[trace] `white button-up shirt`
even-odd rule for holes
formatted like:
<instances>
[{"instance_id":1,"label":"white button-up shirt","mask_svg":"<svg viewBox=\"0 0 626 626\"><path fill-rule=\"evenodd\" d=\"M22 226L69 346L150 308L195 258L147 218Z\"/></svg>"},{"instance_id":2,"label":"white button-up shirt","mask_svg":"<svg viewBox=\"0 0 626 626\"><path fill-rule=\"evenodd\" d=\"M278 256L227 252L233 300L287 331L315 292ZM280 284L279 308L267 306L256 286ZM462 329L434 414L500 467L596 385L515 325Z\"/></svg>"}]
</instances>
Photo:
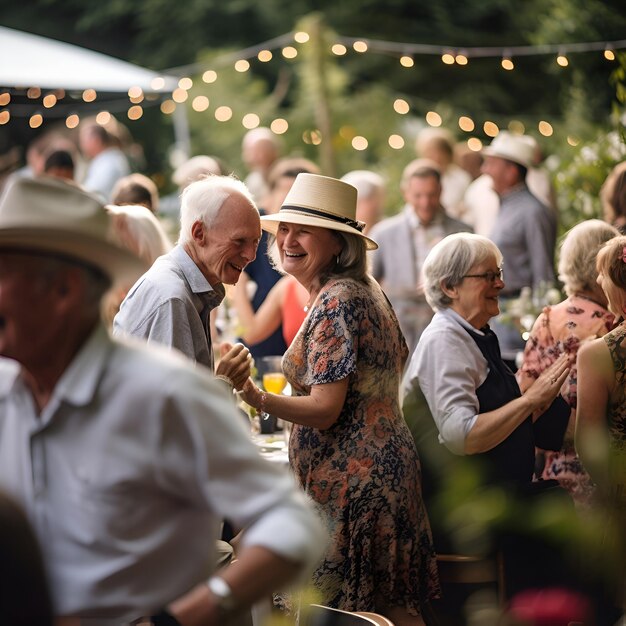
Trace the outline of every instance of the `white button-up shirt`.
<instances>
[{"instance_id":1,"label":"white button-up shirt","mask_svg":"<svg viewBox=\"0 0 626 626\"><path fill-rule=\"evenodd\" d=\"M402 395L404 399L409 393L423 393L439 432L439 441L455 454L464 454L465 438L475 423L478 416L479 404L476 391L486 379L489 372L487 362L477 345L465 328L481 334L456 312L448 308L437 312L423 333L408 365L402 385Z\"/></svg>"},{"instance_id":2,"label":"white button-up shirt","mask_svg":"<svg viewBox=\"0 0 626 626\"><path fill-rule=\"evenodd\" d=\"M15 362L0 359L0 486L15 496L25 507L41 542L50 576L56 613L98 618L85 624L117 624L148 614L189 590L211 572L220 520L225 517L247 530L243 543L264 546L285 557L313 564L325 546L325 532L287 470L262 459L250 440L244 421L220 385L202 367L191 365L185 358L150 346L113 342L103 328L96 329L56 384L50 401L40 414Z\"/></svg>"}]
</instances>

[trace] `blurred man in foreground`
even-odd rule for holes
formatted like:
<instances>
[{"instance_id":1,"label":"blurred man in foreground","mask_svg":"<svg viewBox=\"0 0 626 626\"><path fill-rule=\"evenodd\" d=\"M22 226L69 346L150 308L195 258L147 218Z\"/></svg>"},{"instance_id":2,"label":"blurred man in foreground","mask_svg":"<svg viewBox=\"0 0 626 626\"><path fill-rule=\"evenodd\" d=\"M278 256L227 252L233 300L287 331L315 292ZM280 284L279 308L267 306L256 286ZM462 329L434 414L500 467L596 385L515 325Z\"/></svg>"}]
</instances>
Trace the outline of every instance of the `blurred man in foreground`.
<instances>
[{"instance_id":1,"label":"blurred man in foreground","mask_svg":"<svg viewBox=\"0 0 626 626\"><path fill-rule=\"evenodd\" d=\"M321 525L285 470L261 460L220 383L178 355L145 345L112 341L99 321L100 300L112 282L135 276L143 270L138 260L111 238L110 218L92 195L58 180L23 180L15 183L0 202L0 383L0 484L24 505L40 539L50 575L55 611L68 624L118 625L149 616L153 624L211 625L236 624L239 612L316 561L325 545ZM221 519L227 516L246 529L237 562L211 577L214 547Z\"/></svg>"}]
</instances>

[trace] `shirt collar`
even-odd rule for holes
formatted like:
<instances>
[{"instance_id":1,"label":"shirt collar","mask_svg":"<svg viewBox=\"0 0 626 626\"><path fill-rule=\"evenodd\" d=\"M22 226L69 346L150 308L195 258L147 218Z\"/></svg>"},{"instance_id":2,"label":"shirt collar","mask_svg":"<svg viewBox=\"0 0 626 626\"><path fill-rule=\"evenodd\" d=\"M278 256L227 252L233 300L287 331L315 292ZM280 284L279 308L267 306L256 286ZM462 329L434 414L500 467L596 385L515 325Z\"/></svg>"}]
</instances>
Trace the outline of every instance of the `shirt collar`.
<instances>
[{"instance_id":1,"label":"shirt collar","mask_svg":"<svg viewBox=\"0 0 626 626\"><path fill-rule=\"evenodd\" d=\"M415 212L415 210L410 204L406 204L403 210L405 214L412 229L415 229L422 226L426 227L430 227L441 224L443 221L443 212L440 207L440 209L431 222L427 225L423 225Z\"/></svg>"},{"instance_id":2,"label":"shirt collar","mask_svg":"<svg viewBox=\"0 0 626 626\"><path fill-rule=\"evenodd\" d=\"M446 308L439 311L444 316L454 320L466 329L480 335L486 334L481 330L477 329L473 326L459 314L451 308Z\"/></svg>"},{"instance_id":3,"label":"shirt collar","mask_svg":"<svg viewBox=\"0 0 626 626\"><path fill-rule=\"evenodd\" d=\"M57 401L64 401L75 406L85 405L92 399L113 344L106 329L102 324L98 324L87 340L80 349L59 380L55 388L53 395Z\"/></svg>"},{"instance_id":4,"label":"shirt collar","mask_svg":"<svg viewBox=\"0 0 626 626\"><path fill-rule=\"evenodd\" d=\"M224 287L220 282L214 289L198 267L186 251L182 245L178 244L171 251L171 256L180 267L189 286L193 293L197 294L204 293L213 292L218 304L222 301L225 295L225 291Z\"/></svg>"}]
</instances>

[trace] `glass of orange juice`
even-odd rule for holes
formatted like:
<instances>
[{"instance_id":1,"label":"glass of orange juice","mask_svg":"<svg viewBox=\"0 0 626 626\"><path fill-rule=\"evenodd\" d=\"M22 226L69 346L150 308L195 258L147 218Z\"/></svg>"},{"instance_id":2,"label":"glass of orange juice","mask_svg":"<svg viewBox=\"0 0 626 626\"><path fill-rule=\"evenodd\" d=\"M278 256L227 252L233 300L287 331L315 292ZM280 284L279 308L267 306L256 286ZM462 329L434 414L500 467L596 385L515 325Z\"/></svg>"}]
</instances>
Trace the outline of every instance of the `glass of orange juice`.
<instances>
[{"instance_id":1,"label":"glass of orange juice","mask_svg":"<svg viewBox=\"0 0 626 626\"><path fill-rule=\"evenodd\" d=\"M269 372L264 374L262 380L264 389L268 392L275 394L279 394L283 391L286 386L286 378L282 372Z\"/></svg>"}]
</instances>

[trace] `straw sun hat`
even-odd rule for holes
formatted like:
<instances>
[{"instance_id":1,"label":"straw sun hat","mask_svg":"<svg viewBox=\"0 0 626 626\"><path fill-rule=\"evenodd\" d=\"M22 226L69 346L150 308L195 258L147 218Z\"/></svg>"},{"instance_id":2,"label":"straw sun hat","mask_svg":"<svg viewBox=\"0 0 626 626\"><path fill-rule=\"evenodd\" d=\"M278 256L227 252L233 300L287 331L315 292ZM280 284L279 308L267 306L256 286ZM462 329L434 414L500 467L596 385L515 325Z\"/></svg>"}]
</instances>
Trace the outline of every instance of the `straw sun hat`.
<instances>
[{"instance_id":1,"label":"straw sun hat","mask_svg":"<svg viewBox=\"0 0 626 626\"><path fill-rule=\"evenodd\" d=\"M100 202L93 196L76 185L51 177L34 178L22 178L17 180L5 191L0 203L0 252L8 250L26 250L72 258L97 268L107 275L114 282L132 282L148 269L143 262L117 242L113 233L111 219Z\"/></svg>"},{"instance_id":2,"label":"straw sun hat","mask_svg":"<svg viewBox=\"0 0 626 626\"><path fill-rule=\"evenodd\" d=\"M355 187L337 179L320 175L305 173L299 173L279 212L274 214L261 216L262 229L275 235L280 222L286 223L307 225L354 234L364 239L368 250L378 249L377 243L362 234L364 223L356 221L356 211L357 191Z\"/></svg>"}]
</instances>

